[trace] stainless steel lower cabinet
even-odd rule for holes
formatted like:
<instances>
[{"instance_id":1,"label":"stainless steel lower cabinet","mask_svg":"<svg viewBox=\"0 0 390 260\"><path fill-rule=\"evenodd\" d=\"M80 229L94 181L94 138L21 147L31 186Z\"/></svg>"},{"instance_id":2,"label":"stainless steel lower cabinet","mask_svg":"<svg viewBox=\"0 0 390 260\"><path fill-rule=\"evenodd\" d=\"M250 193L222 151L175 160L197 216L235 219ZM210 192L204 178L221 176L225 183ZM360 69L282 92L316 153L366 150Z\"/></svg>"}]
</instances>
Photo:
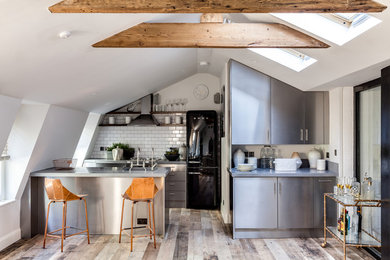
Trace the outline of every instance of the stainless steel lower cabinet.
<instances>
[{"instance_id":1,"label":"stainless steel lower cabinet","mask_svg":"<svg viewBox=\"0 0 390 260\"><path fill-rule=\"evenodd\" d=\"M159 164L159 167L170 168L170 171L166 179L166 208L186 208L186 164L171 164L165 163L163 164Z\"/></svg>"},{"instance_id":2,"label":"stainless steel lower cabinet","mask_svg":"<svg viewBox=\"0 0 390 260\"><path fill-rule=\"evenodd\" d=\"M296 177L298 178L289 177L287 178L278 178L278 229L299 228L313 228L313 178L306 178Z\"/></svg>"},{"instance_id":3,"label":"stainless steel lower cabinet","mask_svg":"<svg viewBox=\"0 0 390 260\"><path fill-rule=\"evenodd\" d=\"M313 217L314 222L313 224L315 228L323 228L324 222L324 198L323 193L332 193L334 185L336 185L336 178L315 178L314 181L314 219ZM337 218L337 203L327 203L327 223L332 226L336 226Z\"/></svg>"},{"instance_id":4,"label":"stainless steel lower cabinet","mask_svg":"<svg viewBox=\"0 0 390 260\"><path fill-rule=\"evenodd\" d=\"M234 178L234 197L233 201L234 205L234 215L233 220L236 228L277 228L277 194L276 190L277 178Z\"/></svg>"},{"instance_id":5,"label":"stainless steel lower cabinet","mask_svg":"<svg viewBox=\"0 0 390 260\"><path fill-rule=\"evenodd\" d=\"M325 178L317 177L233 177L233 238L278 238L301 237L318 237L322 235L323 219L323 193L333 192L333 186L335 182L335 177L329 177ZM328 217L335 219L336 213L334 209Z\"/></svg>"}]
</instances>

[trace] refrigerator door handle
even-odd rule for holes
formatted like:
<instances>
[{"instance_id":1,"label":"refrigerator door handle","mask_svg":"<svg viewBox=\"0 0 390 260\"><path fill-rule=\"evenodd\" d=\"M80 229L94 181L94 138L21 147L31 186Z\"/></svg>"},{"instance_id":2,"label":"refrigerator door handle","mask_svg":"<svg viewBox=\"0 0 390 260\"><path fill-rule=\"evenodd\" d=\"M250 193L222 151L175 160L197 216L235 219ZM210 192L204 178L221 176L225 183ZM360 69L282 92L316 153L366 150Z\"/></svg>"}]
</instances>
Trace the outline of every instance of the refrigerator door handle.
<instances>
[{"instance_id":1,"label":"refrigerator door handle","mask_svg":"<svg viewBox=\"0 0 390 260\"><path fill-rule=\"evenodd\" d=\"M188 172L189 175L199 175L202 173L198 172Z\"/></svg>"}]
</instances>

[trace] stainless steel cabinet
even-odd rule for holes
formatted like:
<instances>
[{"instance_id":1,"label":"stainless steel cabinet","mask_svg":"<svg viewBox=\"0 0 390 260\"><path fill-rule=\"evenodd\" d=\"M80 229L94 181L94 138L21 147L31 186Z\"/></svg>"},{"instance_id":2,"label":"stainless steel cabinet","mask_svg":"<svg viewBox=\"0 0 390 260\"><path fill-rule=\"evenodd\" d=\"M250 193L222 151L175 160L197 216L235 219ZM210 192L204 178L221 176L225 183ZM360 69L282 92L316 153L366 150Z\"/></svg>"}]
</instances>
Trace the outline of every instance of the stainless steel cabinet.
<instances>
[{"instance_id":1,"label":"stainless steel cabinet","mask_svg":"<svg viewBox=\"0 0 390 260\"><path fill-rule=\"evenodd\" d=\"M328 103L329 101L328 94L325 92L304 92L305 98L305 128L304 135L305 143L310 144L321 144L328 143L328 125L329 117L328 119L329 107Z\"/></svg>"},{"instance_id":2,"label":"stainless steel cabinet","mask_svg":"<svg viewBox=\"0 0 390 260\"><path fill-rule=\"evenodd\" d=\"M303 92L281 81L272 78L271 81L271 144L304 144L305 115L305 97Z\"/></svg>"},{"instance_id":3,"label":"stainless steel cabinet","mask_svg":"<svg viewBox=\"0 0 390 260\"><path fill-rule=\"evenodd\" d=\"M313 178L299 177L287 177L285 178L278 178L278 229L301 228L313 228Z\"/></svg>"},{"instance_id":4,"label":"stainless steel cabinet","mask_svg":"<svg viewBox=\"0 0 390 260\"><path fill-rule=\"evenodd\" d=\"M270 77L237 62L231 60L230 65L230 70L231 106L232 116L231 120L232 130L232 144L270 144Z\"/></svg>"},{"instance_id":5,"label":"stainless steel cabinet","mask_svg":"<svg viewBox=\"0 0 390 260\"><path fill-rule=\"evenodd\" d=\"M186 206L186 164L159 164L158 167L163 167L170 168L170 172L166 178L166 190L165 188L166 196L165 194L166 202L166 208L185 208Z\"/></svg>"},{"instance_id":6,"label":"stainless steel cabinet","mask_svg":"<svg viewBox=\"0 0 390 260\"><path fill-rule=\"evenodd\" d=\"M314 178L314 195L315 193L314 200L314 228L323 228L324 222L323 216L324 208L324 193L333 193L333 188L336 182L334 178ZM337 203L327 203L327 221L328 225L336 225L336 215L337 217L336 211Z\"/></svg>"},{"instance_id":7,"label":"stainless steel cabinet","mask_svg":"<svg viewBox=\"0 0 390 260\"><path fill-rule=\"evenodd\" d=\"M234 178L233 195L234 196L233 201L233 214L234 227L239 229L252 228L277 228L277 178Z\"/></svg>"}]
</instances>

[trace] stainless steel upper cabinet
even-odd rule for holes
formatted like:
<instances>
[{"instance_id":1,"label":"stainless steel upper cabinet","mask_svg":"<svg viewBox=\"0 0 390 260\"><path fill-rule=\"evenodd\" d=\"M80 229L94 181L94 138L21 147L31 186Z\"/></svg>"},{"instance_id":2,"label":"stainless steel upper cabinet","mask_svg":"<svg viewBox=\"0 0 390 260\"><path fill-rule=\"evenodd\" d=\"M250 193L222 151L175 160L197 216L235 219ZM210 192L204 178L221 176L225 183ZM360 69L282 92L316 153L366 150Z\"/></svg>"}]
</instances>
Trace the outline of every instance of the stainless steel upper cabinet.
<instances>
[{"instance_id":1,"label":"stainless steel upper cabinet","mask_svg":"<svg viewBox=\"0 0 390 260\"><path fill-rule=\"evenodd\" d=\"M231 101L231 106L232 116L231 120L232 130L232 144L270 144L270 77L240 63L234 61L230 61L230 75Z\"/></svg>"},{"instance_id":2,"label":"stainless steel upper cabinet","mask_svg":"<svg viewBox=\"0 0 390 260\"><path fill-rule=\"evenodd\" d=\"M271 144L304 144L305 115L305 97L303 92L287 84L276 79L271 78Z\"/></svg>"},{"instance_id":3,"label":"stainless steel upper cabinet","mask_svg":"<svg viewBox=\"0 0 390 260\"><path fill-rule=\"evenodd\" d=\"M328 115L329 111L329 100L327 92L305 92L305 129L304 133L305 139L305 143L310 144L324 144L328 143L328 139L329 117Z\"/></svg>"}]
</instances>

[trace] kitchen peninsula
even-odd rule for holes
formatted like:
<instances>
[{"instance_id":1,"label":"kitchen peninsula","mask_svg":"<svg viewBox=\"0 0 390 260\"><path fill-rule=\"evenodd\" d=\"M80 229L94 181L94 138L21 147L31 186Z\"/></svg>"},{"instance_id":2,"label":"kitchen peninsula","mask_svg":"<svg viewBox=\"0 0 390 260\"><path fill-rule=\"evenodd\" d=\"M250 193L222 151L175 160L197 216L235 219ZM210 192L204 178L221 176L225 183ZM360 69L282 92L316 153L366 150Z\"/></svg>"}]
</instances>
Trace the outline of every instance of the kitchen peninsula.
<instances>
[{"instance_id":1,"label":"kitchen peninsula","mask_svg":"<svg viewBox=\"0 0 390 260\"><path fill-rule=\"evenodd\" d=\"M133 178L153 177L159 190L154 200L155 204L156 230L156 234L165 236L166 228L169 223L169 211L165 204L165 184L166 178L170 171L170 168L158 167L154 171L139 169L130 171L121 167L83 167L67 170L59 170L52 168L31 173L31 231L32 235L39 234L43 234L44 230L45 218L47 211L48 199L45 193L44 182L44 178L56 178L61 180L65 187L76 194L87 194L89 228L91 234L119 234L121 215L122 195L130 185ZM68 210L77 214L76 216L68 219L70 227L83 228L85 216L80 204L78 203L69 203ZM48 227L50 231L61 226L61 220L62 208L55 205L51 209ZM143 219L147 217L147 204L141 203L137 207L134 224L136 226ZM130 205L128 201L125 203L124 226L129 227L131 222Z\"/></svg>"}]
</instances>

